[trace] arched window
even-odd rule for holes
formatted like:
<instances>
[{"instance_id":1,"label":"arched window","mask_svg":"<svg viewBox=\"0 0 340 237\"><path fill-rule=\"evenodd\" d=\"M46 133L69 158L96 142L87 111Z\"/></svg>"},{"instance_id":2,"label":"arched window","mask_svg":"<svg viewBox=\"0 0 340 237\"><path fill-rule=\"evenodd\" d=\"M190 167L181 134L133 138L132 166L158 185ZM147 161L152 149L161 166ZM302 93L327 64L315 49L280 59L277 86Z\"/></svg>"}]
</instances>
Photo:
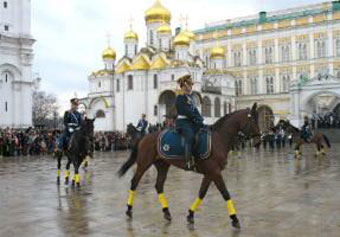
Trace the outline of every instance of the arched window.
<instances>
[{"instance_id":1,"label":"arched window","mask_svg":"<svg viewBox=\"0 0 340 237\"><path fill-rule=\"evenodd\" d=\"M266 76L266 90L267 94L273 94L274 92L274 87L273 78L272 76L268 76L267 78Z\"/></svg>"},{"instance_id":2,"label":"arched window","mask_svg":"<svg viewBox=\"0 0 340 237\"><path fill-rule=\"evenodd\" d=\"M5 73L5 81L7 84L8 80L8 75L9 74Z\"/></svg>"},{"instance_id":3,"label":"arched window","mask_svg":"<svg viewBox=\"0 0 340 237\"><path fill-rule=\"evenodd\" d=\"M174 81L175 77L175 75L173 73L171 76L171 80Z\"/></svg>"},{"instance_id":4,"label":"arched window","mask_svg":"<svg viewBox=\"0 0 340 237\"><path fill-rule=\"evenodd\" d=\"M98 110L96 113L96 118L105 118L105 112L102 110Z\"/></svg>"},{"instance_id":5,"label":"arched window","mask_svg":"<svg viewBox=\"0 0 340 237\"><path fill-rule=\"evenodd\" d=\"M135 54L137 54L137 45L135 45Z\"/></svg>"},{"instance_id":6,"label":"arched window","mask_svg":"<svg viewBox=\"0 0 340 237\"><path fill-rule=\"evenodd\" d=\"M158 87L158 75L156 74L154 74L153 79L153 85L154 89L157 89Z\"/></svg>"},{"instance_id":7,"label":"arched window","mask_svg":"<svg viewBox=\"0 0 340 237\"><path fill-rule=\"evenodd\" d=\"M150 45L153 45L153 32L154 31L150 30Z\"/></svg>"},{"instance_id":8,"label":"arched window","mask_svg":"<svg viewBox=\"0 0 340 237\"><path fill-rule=\"evenodd\" d=\"M258 87L257 78L255 77L251 78L250 79L250 94L252 95L256 95L257 93Z\"/></svg>"},{"instance_id":9,"label":"arched window","mask_svg":"<svg viewBox=\"0 0 340 237\"><path fill-rule=\"evenodd\" d=\"M215 117L220 117L221 115L221 103L219 98L217 97L215 98L214 107L215 113Z\"/></svg>"},{"instance_id":10,"label":"arched window","mask_svg":"<svg viewBox=\"0 0 340 237\"><path fill-rule=\"evenodd\" d=\"M232 106L230 102L228 105L228 113L231 113L232 111Z\"/></svg>"},{"instance_id":11,"label":"arched window","mask_svg":"<svg viewBox=\"0 0 340 237\"><path fill-rule=\"evenodd\" d=\"M125 44L125 55L129 54L128 53L128 46L129 45Z\"/></svg>"},{"instance_id":12,"label":"arched window","mask_svg":"<svg viewBox=\"0 0 340 237\"><path fill-rule=\"evenodd\" d=\"M203 99L202 110L202 115L205 117L211 117L211 102L209 98L210 97L205 96Z\"/></svg>"},{"instance_id":13,"label":"arched window","mask_svg":"<svg viewBox=\"0 0 340 237\"><path fill-rule=\"evenodd\" d=\"M133 77L134 76L130 75L128 77L128 90L133 90Z\"/></svg>"},{"instance_id":14,"label":"arched window","mask_svg":"<svg viewBox=\"0 0 340 237\"><path fill-rule=\"evenodd\" d=\"M157 116L158 114L158 106L156 104L154 107L154 116Z\"/></svg>"},{"instance_id":15,"label":"arched window","mask_svg":"<svg viewBox=\"0 0 340 237\"><path fill-rule=\"evenodd\" d=\"M4 1L3 3L3 7L6 8L8 7L8 5L7 1Z\"/></svg>"},{"instance_id":16,"label":"arched window","mask_svg":"<svg viewBox=\"0 0 340 237\"><path fill-rule=\"evenodd\" d=\"M336 52L338 57L340 57L340 39L337 39L336 44Z\"/></svg>"},{"instance_id":17,"label":"arched window","mask_svg":"<svg viewBox=\"0 0 340 237\"><path fill-rule=\"evenodd\" d=\"M98 82L98 88L101 88L101 82Z\"/></svg>"},{"instance_id":18,"label":"arched window","mask_svg":"<svg viewBox=\"0 0 340 237\"><path fill-rule=\"evenodd\" d=\"M228 113L227 110L227 102L224 102L224 115Z\"/></svg>"},{"instance_id":19,"label":"arched window","mask_svg":"<svg viewBox=\"0 0 340 237\"><path fill-rule=\"evenodd\" d=\"M8 110L8 102L6 100L5 105L5 112L9 111Z\"/></svg>"},{"instance_id":20,"label":"arched window","mask_svg":"<svg viewBox=\"0 0 340 237\"><path fill-rule=\"evenodd\" d=\"M290 76L288 75L284 75L282 78L282 92L287 92L289 91L290 81Z\"/></svg>"},{"instance_id":21,"label":"arched window","mask_svg":"<svg viewBox=\"0 0 340 237\"><path fill-rule=\"evenodd\" d=\"M236 80L235 83L235 90L236 96L242 95L242 81L240 80Z\"/></svg>"},{"instance_id":22,"label":"arched window","mask_svg":"<svg viewBox=\"0 0 340 237\"><path fill-rule=\"evenodd\" d=\"M117 79L116 86L116 92L119 92L120 90L120 83L119 79Z\"/></svg>"}]
</instances>

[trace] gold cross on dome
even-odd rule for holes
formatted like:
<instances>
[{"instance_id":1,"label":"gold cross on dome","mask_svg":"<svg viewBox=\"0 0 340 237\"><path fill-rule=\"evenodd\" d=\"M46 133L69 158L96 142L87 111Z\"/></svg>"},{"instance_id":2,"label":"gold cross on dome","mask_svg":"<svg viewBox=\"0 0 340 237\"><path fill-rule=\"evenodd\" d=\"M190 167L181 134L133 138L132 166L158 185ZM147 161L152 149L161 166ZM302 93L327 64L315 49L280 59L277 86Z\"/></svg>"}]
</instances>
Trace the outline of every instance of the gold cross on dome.
<instances>
[{"instance_id":1,"label":"gold cross on dome","mask_svg":"<svg viewBox=\"0 0 340 237\"><path fill-rule=\"evenodd\" d=\"M110 43L111 35L108 31L106 35L107 40L107 44L109 48L110 47Z\"/></svg>"},{"instance_id":2,"label":"gold cross on dome","mask_svg":"<svg viewBox=\"0 0 340 237\"><path fill-rule=\"evenodd\" d=\"M134 17L133 19L132 14L128 20L130 29L131 30L132 30L132 26L134 21Z\"/></svg>"}]
</instances>

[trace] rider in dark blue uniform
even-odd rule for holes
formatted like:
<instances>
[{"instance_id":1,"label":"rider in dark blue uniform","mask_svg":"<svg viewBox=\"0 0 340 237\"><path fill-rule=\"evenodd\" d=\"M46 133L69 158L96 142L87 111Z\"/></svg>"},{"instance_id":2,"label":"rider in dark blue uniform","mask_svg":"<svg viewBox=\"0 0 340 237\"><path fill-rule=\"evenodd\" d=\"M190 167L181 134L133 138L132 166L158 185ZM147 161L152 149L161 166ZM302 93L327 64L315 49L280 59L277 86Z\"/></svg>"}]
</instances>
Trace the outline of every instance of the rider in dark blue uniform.
<instances>
[{"instance_id":1,"label":"rider in dark blue uniform","mask_svg":"<svg viewBox=\"0 0 340 237\"><path fill-rule=\"evenodd\" d=\"M305 140L307 142L309 142L311 135L311 130L309 120L307 116L305 116L304 119L304 123L301 129L301 138Z\"/></svg>"},{"instance_id":2,"label":"rider in dark blue uniform","mask_svg":"<svg viewBox=\"0 0 340 237\"><path fill-rule=\"evenodd\" d=\"M192 147L194 139L195 133L197 133L200 128L204 128L207 126L203 124L203 118L200 114L194 103L193 98L191 94L193 84L191 79L191 75L186 75L180 78L176 81L180 84L181 92L176 98L175 104L177 112L176 127L182 134L185 138L185 148L186 152L185 156L186 164L186 170L190 170L193 168L192 155Z\"/></svg>"},{"instance_id":3,"label":"rider in dark blue uniform","mask_svg":"<svg viewBox=\"0 0 340 237\"><path fill-rule=\"evenodd\" d=\"M72 134L81 124L83 119L82 120L82 115L78 112L79 100L76 98L74 98L70 100L71 104L71 109L65 112L64 117L64 130L59 140L58 145L58 154L61 155L63 150L67 148L70 139Z\"/></svg>"},{"instance_id":4,"label":"rider in dark blue uniform","mask_svg":"<svg viewBox=\"0 0 340 237\"><path fill-rule=\"evenodd\" d=\"M146 119L146 115L144 114L142 114L142 116L138 123L137 127L135 128L140 129L141 135L144 136L146 132L146 129L148 125L148 121Z\"/></svg>"}]
</instances>

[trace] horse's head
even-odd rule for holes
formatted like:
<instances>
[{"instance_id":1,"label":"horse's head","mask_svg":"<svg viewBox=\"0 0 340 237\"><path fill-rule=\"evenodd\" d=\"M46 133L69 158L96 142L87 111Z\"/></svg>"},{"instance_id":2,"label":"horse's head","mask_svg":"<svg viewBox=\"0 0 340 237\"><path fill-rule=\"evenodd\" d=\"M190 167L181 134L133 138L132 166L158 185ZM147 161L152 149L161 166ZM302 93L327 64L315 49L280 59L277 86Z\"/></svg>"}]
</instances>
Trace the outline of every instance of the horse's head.
<instances>
[{"instance_id":1,"label":"horse's head","mask_svg":"<svg viewBox=\"0 0 340 237\"><path fill-rule=\"evenodd\" d=\"M139 132L135 126L131 123L127 125L127 134L131 137L135 137Z\"/></svg>"},{"instance_id":2,"label":"horse's head","mask_svg":"<svg viewBox=\"0 0 340 237\"><path fill-rule=\"evenodd\" d=\"M94 135L94 125L95 117L94 119L90 119L86 117L85 118L82 124L82 128L86 133L88 136L92 138Z\"/></svg>"},{"instance_id":3,"label":"horse's head","mask_svg":"<svg viewBox=\"0 0 340 237\"><path fill-rule=\"evenodd\" d=\"M261 138L260 129L258 123L258 118L257 103L254 103L254 104L251 109L248 110L247 113L244 113L245 116L239 120L240 122L240 129L246 137L250 138L254 138L253 143L255 147L259 147L259 146L261 142Z\"/></svg>"}]
</instances>

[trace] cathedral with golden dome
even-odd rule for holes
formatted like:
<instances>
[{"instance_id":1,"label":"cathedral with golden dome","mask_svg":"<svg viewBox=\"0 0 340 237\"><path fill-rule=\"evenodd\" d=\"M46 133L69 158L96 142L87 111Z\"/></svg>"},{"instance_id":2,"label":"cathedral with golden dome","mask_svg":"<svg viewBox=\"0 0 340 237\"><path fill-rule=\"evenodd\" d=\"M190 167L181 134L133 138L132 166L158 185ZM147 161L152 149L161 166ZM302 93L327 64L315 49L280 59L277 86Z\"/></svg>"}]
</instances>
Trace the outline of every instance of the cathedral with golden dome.
<instances>
[{"instance_id":1,"label":"cathedral with golden dome","mask_svg":"<svg viewBox=\"0 0 340 237\"><path fill-rule=\"evenodd\" d=\"M186 27L178 28L173 32L171 26L171 13L160 1L156 0L154 4L145 11L145 17L147 41L146 45L140 45L138 35L131 27L124 35L123 42L125 46L124 56L118 59L115 50L111 47L106 48L102 53L104 68L94 72L88 77L89 85L88 97L81 99L82 104L85 108L87 116L96 117L95 125L96 131L124 131L129 123L137 123L141 114L145 114L150 124L163 123L165 115L171 113L178 90L176 79L186 74L191 74L194 82L193 93L194 98L207 124L212 123L225 114L230 112L235 107L235 97L234 82L231 75L225 69L226 61L224 49L217 43L212 47L208 66L196 52L196 35Z\"/></svg>"}]
</instances>

